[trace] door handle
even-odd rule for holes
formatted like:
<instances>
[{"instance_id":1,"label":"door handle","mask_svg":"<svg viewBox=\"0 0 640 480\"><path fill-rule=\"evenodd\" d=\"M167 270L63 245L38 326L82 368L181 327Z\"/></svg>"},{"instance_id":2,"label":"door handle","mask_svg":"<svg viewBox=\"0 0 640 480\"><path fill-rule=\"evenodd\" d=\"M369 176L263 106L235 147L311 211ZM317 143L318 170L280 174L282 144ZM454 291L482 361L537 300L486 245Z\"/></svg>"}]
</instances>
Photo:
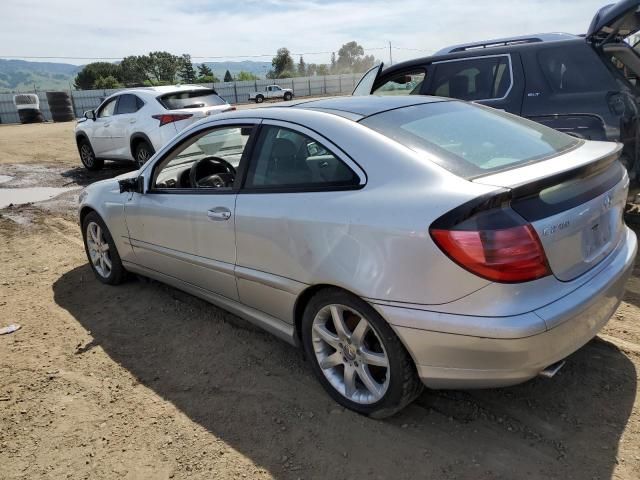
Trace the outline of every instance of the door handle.
<instances>
[{"instance_id":1,"label":"door handle","mask_svg":"<svg viewBox=\"0 0 640 480\"><path fill-rule=\"evenodd\" d=\"M224 221L228 220L231 216L231 211L225 207L216 207L207 211L207 215L209 219L216 221Z\"/></svg>"},{"instance_id":2,"label":"door handle","mask_svg":"<svg viewBox=\"0 0 640 480\"><path fill-rule=\"evenodd\" d=\"M104 123L104 125L102 126L106 127L110 126L110 123Z\"/></svg>"},{"instance_id":3,"label":"door handle","mask_svg":"<svg viewBox=\"0 0 640 480\"><path fill-rule=\"evenodd\" d=\"M132 124L136 123L137 120L135 119L131 119L130 118L129 123Z\"/></svg>"}]
</instances>

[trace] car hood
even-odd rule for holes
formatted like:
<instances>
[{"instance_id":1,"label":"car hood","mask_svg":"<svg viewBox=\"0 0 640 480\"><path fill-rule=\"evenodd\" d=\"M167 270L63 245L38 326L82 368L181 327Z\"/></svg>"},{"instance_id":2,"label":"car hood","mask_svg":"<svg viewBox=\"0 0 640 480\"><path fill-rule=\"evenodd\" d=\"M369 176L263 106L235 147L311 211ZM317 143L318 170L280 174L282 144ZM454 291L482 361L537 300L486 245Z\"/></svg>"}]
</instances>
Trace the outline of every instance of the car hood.
<instances>
[{"instance_id":1,"label":"car hood","mask_svg":"<svg viewBox=\"0 0 640 480\"><path fill-rule=\"evenodd\" d=\"M623 0L619 2L602 7L595 15L585 37L589 40L600 45L612 41L618 41L626 38L640 30L640 0Z\"/></svg>"}]
</instances>

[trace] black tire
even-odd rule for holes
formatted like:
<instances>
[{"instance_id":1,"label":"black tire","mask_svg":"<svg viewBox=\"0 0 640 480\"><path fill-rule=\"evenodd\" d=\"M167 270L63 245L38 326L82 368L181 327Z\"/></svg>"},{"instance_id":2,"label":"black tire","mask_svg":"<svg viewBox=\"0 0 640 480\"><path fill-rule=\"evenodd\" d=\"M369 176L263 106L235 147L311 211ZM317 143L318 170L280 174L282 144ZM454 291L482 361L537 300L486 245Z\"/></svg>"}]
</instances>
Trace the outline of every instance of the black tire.
<instances>
[{"instance_id":1,"label":"black tire","mask_svg":"<svg viewBox=\"0 0 640 480\"><path fill-rule=\"evenodd\" d=\"M50 109L69 109L72 107L72 103L70 99L66 99L68 100L57 100L53 101L53 100L48 102Z\"/></svg>"},{"instance_id":2,"label":"black tire","mask_svg":"<svg viewBox=\"0 0 640 480\"><path fill-rule=\"evenodd\" d=\"M18 110L19 119L22 124L40 123L44 123L44 118L40 110L35 108L33 109L22 109Z\"/></svg>"},{"instance_id":3,"label":"black tire","mask_svg":"<svg viewBox=\"0 0 640 480\"><path fill-rule=\"evenodd\" d=\"M284 95L284 101L290 101L293 97L292 93L288 92L287 91Z\"/></svg>"},{"instance_id":4,"label":"black tire","mask_svg":"<svg viewBox=\"0 0 640 480\"><path fill-rule=\"evenodd\" d=\"M100 216L95 212L89 212L82 221L82 231L85 250L90 265L98 280L104 284L115 285L122 283L127 278L127 272L124 268L112 237L106 225ZM111 268L108 276L103 276L96 268L91 258L87 238L87 230L92 222L100 226L102 235L108 244L111 263Z\"/></svg>"},{"instance_id":5,"label":"black tire","mask_svg":"<svg viewBox=\"0 0 640 480\"><path fill-rule=\"evenodd\" d=\"M138 168L142 167L146 162L155 152L152 146L148 142L144 141L139 141L135 146L134 158Z\"/></svg>"},{"instance_id":6,"label":"black tire","mask_svg":"<svg viewBox=\"0 0 640 480\"><path fill-rule=\"evenodd\" d=\"M423 386L418 377L413 361L401 342L386 321L367 303L361 299L345 291L334 288L327 288L314 295L306 306L301 324L301 334L305 355L309 359L313 371L316 377L330 396L338 403L345 407L364 415L376 418L383 418L393 415L411 403L423 391ZM319 364L314 349L312 335L313 322L317 314L325 307L332 304L345 306L358 312L365 318L380 340L387 355L388 359L390 377L387 389L381 399L374 403L364 404L355 402L347 398L328 381Z\"/></svg>"},{"instance_id":7,"label":"black tire","mask_svg":"<svg viewBox=\"0 0 640 480\"><path fill-rule=\"evenodd\" d=\"M96 171L102 169L104 165L104 160L96 158L94 151L89 141L85 138L78 139L78 149L81 161L84 167L91 171Z\"/></svg>"},{"instance_id":8,"label":"black tire","mask_svg":"<svg viewBox=\"0 0 640 480\"><path fill-rule=\"evenodd\" d=\"M264 100L264 96L262 95L257 95L255 99L255 102L258 103L262 103Z\"/></svg>"}]
</instances>

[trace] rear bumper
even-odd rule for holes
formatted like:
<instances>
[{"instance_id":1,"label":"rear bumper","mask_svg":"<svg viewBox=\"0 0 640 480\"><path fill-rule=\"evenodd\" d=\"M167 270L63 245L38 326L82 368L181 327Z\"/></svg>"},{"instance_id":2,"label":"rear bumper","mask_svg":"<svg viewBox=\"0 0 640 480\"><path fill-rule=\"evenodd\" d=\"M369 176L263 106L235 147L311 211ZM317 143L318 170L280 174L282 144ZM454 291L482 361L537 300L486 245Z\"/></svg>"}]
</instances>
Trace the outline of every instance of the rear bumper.
<instances>
[{"instance_id":1,"label":"rear bumper","mask_svg":"<svg viewBox=\"0 0 640 480\"><path fill-rule=\"evenodd\" d=\"M627 229L625 238L606 267L593 278L572 293L540 309L521 315L491 319L484 317L463 316L384 305L374 305L396 332L414 359L419 376L425 385L431 388L486 388L511 385L523 382L534 377L547 367L573 353L594 337L607 322L618 306L624 293L626 282L631 273L637 250L637 241L634 233ZM473 326L473 335L427 330L429 325L446 325L448 317L458 330L462 318ZM494 319L493 327L486 330L486 336L477 333L477 325L491 325ZM547 325L541 333L530 333L539 331L540 324ZM521 336L513 334L518 331L524 332ZM415 328L422 324L426 329Z\"/></svg>"}]
</instances>

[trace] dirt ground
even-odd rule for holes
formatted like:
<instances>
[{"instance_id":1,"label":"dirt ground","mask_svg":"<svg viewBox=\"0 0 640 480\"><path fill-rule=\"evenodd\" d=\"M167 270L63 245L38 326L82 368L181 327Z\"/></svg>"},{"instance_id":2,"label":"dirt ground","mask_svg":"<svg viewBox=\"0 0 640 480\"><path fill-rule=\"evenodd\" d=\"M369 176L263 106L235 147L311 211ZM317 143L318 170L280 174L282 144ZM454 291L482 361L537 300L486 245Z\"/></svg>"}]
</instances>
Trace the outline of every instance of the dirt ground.
<instances>
[{"instance_id":1,"label":"dirt ground","mask_svg":"<svg viewBox=\"0 0 640 480\"><path fill-rule=\"evenodd\" d=\"M637 390L640 361L640 268L629 282L624 302L600 336L569 358L567 364L554 379L536 379L518 387L480 391L426 391L413 405L389 420L375 421L341 409L323 392L299 351L220 309L159 283L134 279L116 288L99 284L88 267L74 211L78 188L52 200L0 210L0 326L18 322L23 329L0 337L0 479L224 478L293 479L415 479L420 478L469 479L640 479L640 407ZM110 164L97 176L80 169L70 124L0 127L0 174L14 177L0 188L27 186L77 187L127 170L128 166Z\"/></svg>"}]
</instances>

